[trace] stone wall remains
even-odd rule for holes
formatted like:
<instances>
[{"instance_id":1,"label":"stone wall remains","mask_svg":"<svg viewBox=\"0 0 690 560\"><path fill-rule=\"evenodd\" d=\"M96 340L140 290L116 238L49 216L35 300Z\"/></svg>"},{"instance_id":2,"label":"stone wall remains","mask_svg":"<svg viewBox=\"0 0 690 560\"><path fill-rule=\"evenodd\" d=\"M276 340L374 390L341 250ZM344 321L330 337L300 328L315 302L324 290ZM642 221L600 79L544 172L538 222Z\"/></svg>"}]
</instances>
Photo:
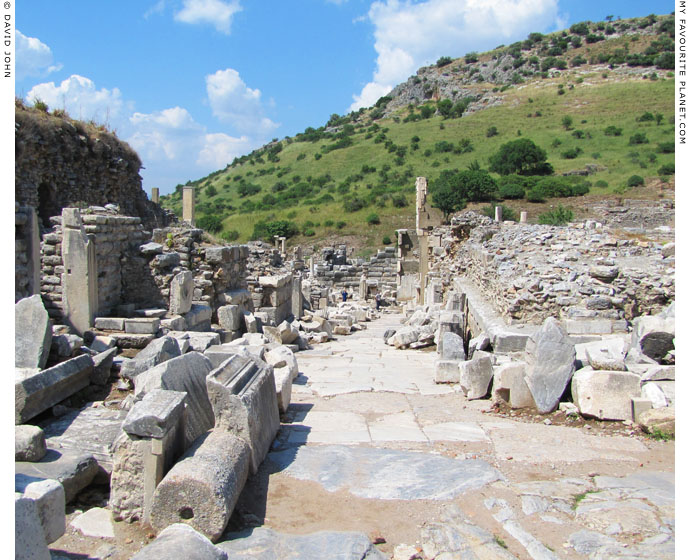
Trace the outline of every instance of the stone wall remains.
<instances>
[{"instance_id":1,"label":"stone wall remains","mask_svg":"<svg viewBox=\"0 0 690 560\"><path fill-rule=\"evenodd\" d=\"M605 319L624 323L639 315L658 313L675 299L675 258L670 243L648 241L616 235L612 229L595 222L572 224L568 227L506 223L500 224L468 211L453 219L451 227L435 229L442 235L442 251L431 255L430 277L450 287L453 277L464 276L470 279L500 314L511 320L541 323L549 316L566 320ZM463 243L457 239L467 235Z\"/></svg>"},{"instance_id":2,"label":"stone wall remains","mask_svg":"<svg viewBox=\"0 0 690 560\"><path fill-rule=\"evenodd\" d=\"M124 215L140 217L147 227L165 226L174 219L171 215L149 200L142 188L142 180L139 174L141 162L137 154L130 146L102 128L66 117L58 117L18 104L15 111L15 200L21 204L36 208L40 219L45 227L49 227L49 217L59 215L62 208L71 207L104 206L109 203L119 205Z\"/></svg>"}]
</instances>

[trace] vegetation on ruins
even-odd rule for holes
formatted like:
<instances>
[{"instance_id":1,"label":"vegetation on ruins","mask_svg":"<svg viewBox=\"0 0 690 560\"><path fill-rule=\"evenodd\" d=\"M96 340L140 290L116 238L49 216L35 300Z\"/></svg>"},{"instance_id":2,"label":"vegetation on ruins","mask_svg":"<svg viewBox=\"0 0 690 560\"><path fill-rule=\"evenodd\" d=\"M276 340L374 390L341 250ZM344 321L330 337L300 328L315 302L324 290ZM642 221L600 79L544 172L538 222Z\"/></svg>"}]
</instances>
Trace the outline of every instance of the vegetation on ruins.
<instances>
[{"instance_id":1,"label":"vegetation on ruins","mask_svg":"<svg viewBox=\"0 0 690 560\"><path fill-rule=\"evenodd\" d=\"M483 53L471 52L459 58L442 57L433 65L422 69L370 107L343 115L333 114L323 126L309 127L292 137L275 140L201 179L186 183L197 187L197 217L214 216L223 224L218 236L242 242L257 236L270 240L275 233L263 224L295 224L283 235L314 244L329 236L360 236L364 245L378 246L384 234L399 228L414 227L415 176L427 177L433 202L449 214L473 203L465 186L460 191L443 193L442 180L459 173L476 160L495 183L491 196L480 201L503 201L504 205L519 211L521 201L536 202L572 196L613 194L627 188L628 177L638 174L647 186L674 175L673 73L666 70L663 55L673 55L673 15L648 18L602 22L584 22L553 34L532 33L524 40ZM172 195L162 197L162 204L181 214L181 184ZM596 162L594 175L561 177ZM367 217L375 212L381 223L368 225ZM540 182L547 177L557 182ZM307 228L297 224L314 223Z\"/></svg>"}]
</instances>

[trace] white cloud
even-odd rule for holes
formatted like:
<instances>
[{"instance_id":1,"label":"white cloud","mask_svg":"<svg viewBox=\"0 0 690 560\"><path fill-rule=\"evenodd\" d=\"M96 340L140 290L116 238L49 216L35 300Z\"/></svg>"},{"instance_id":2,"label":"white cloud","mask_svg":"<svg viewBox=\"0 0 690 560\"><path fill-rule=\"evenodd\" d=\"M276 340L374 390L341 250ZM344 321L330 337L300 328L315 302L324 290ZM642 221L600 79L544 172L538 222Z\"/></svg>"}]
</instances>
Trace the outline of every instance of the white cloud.
<instances>
[{"instance_id":1,"label":"white cloud","mask_svg":"<svg viewBox=\"0 0 690 560\"><path fill-rule=\"evenodd\" d=\"M155 14L162 13L165 8L165 0L159 0L156 4L152 5L143 15L144 19L148 19L150 17Z\"/></svg>"},{"instance_id":2,"label":"white cloud","mask_svg":"<svg viewBox=\"0 0 690 560\"><path fill-rule=\"evenodd\" d=\"M206 85L209 102L214 116L222 122L230 123L243 134L248 134L252 136L265 136L280 125L265 117L260 90L248 88L236 70L229 68L206 76Z\"/></svg>"},{"instance_id":3,"label":"white cloud","mask_svg":"<svg viewBox=\"0 0 690 560\"><path fill-rule=\"evenodd\" d=\"M223 168L235 158L249 152L253 147L250 140L246 135L239 138L232 137L222 133L213 133L204 135L204 144L200 152L196 163L201 166L217 169Z\"/></svg>"},{"instance_id":4,"label":"white cloud","mask_svg":"<svg viewBox=\"0 0 690 560\"><path fill-rule=\"evenodd\" d=\"M122 95L117 87L110 90L104 88L97 90L93 81L85 77L74 74L60 83L57 87L54 82L41 83L33 87L26 96L26 100L31 103L36 99L42 100L52 109L65 109L74 118L85 120L92 120L102 123L112 124L111 118L117 119L123 107Z\"/></svg>"},{"instance_id":5,"label":"white cloud","mask_svg":"<svg viewBox=\"0 0 690 560\"><path fill-rule=\"evenodd\" d=\"M195 121L186 109L179 107L175 107L148 114L136 112L128 119L134 132L126 140L136 149L143 160L171 161L182 157L199 149L200 139L204 132L204 128Z\"/></svg>"},{"instance_id":6,"label":"white cloud","mask_svg":"<svg viewBox=\"0 0 690 560\"><path fill-rule=\"evenodd\" d=\"M242 9L238 0L223 1L221 0L183 0L183 8L174 14L174 20L190 24L212 24L220 33L229 34L233 16Z\"/></svg>"},{"instance_id":7,"label":"white cloud","mask_svg":"<svg viewBox=\"0 0 690 560\"><path fill-rule=\"evenodd\" d=\"M386 95L396 84L404 81L420 67L434 62L441 56L459 57L471 51L481 51L524 38L529 32L542 30L552 27L557 21L557 0L428 0L414 4L409 0L386 0L374 2L369 10L368 17L375 27L375 49L377 53L376 67L372 81L365 85L359 95L353 95L354 102L349 110L370 106L382 95Z\"/></svg>"},{"instance_id":8,"label":"white cloud","mask_svg":"<svg viewBox=\"0 0 690 560\"><path fill-rule=\"evenodd\" d=\"M29 76L43 76L62 68L62 64L53 65L53 55L51 49L37 38L28 37L23 34L17 29L16 32L16 79L21 80Z\"/></svg>"}]
</instances>

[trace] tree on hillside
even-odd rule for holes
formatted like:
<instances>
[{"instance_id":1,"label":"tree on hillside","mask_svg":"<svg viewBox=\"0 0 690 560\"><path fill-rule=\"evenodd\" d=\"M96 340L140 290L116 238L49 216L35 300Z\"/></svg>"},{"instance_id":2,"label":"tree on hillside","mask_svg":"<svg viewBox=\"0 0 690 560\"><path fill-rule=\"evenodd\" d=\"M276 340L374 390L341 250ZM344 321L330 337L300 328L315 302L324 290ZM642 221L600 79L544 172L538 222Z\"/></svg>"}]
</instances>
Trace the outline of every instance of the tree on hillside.
<instances>
[{"instance_id":1,"label":"tree on hillside","mask_svg":"<svg viewBox=\"0 0 690 560\"><path fill-rule=\"evenodd\" d=\"M498 188L495 181L486 170L474 168L462 171L454 170L443 170L438 179L431 184L432 203L444 213L444 219L446 222L451 214L460 210L465 207L467 202L489 201L495 198Z\"/></svg>"},{"instance_id":2,"label":"tree on hillside","mask_svg":"<svg viewBox=\"0 0 690 560\"><path fill-rule=\"evenodd\" d=\"M546 161L547 155L545 151L534 144L531 140L525 138L521 138L502 145L497 153L489 158L490 165L489 170L497 173L501 175L506 175L514 173L525 176L540 175L549 175L553 173L553 167Z\"/></svg>"}]
</instances>

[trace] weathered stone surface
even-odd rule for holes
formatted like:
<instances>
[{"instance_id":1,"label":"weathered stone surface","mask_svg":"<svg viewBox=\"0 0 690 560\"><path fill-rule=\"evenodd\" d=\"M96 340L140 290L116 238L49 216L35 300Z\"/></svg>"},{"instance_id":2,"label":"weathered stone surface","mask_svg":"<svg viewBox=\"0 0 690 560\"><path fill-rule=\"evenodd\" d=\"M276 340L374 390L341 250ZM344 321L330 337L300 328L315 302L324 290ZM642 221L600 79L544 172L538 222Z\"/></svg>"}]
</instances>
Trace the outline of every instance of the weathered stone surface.
<instances>
[{"instance_id":1,"label":"weathered stone surface","mask_svg":"<svg viewBox=\"0 0 690 560\"><path fill-rule=\"evenodd\" d=\"M441 356L441 360L453 360L464 361L466 358L463 339L457 334L453 332L445 332L441 338L442 343Z\"/></svg>"},{"instance_id":2,"label":"weathered stone surface","mask_svg":"<svg viewBox=\"0 0 690 560\"><path fill-rule=\"evenodd\" d=\"M50 449L56 449L65 452L69 450L79 454L92 456L96 460L101 471L105 473L110 473L112 465L110 447L121 431L121 424L126 416L127 412L118 408L109 408L101 406L89 406L71 411L43 425L50 456Z\"/></svg>"},{"instance_id":3,"label":"weathered stone surface","mask_svg":"<svg viewBox=\"0 0 690 560\"><path fill-rule=\"evenodd\" d=\"M460 362L459 367L460 378L459 382L465 396L469 399L476 399L484 397L486 395L493 376L493 366L490 354L479 350L475 350L472 360Z\"/></svg>"},{"instance_id":4,"label":"weathered stone surface","mask_svg":"<svg viewBox=\"0 0 690 560\"><path fill-rule=\"evenodd\" d=\"M265 353L264 360L269 364L275 368L279 368L288 367L289 372L292 380L296 379L299 374L299 369L297 360L293 352L286 345L281 345Z\"/></svg>"},{"instance_id":5,"label":"weathered stone surface","mask_svg":"<svg viewBox=\"0 0 690 560\"><path fill-rule=\"evenodd\" d=\"M500 479L500 473L483 460L469 460L453 459L432 454L388 449L328 445L324 446L304 446L270 454L269 459L287 475L302 480L318 481L329 493L344 489L357 496L368 499L399 500L447 500Z\"/></svg>"},{"instance_id":6,"label":"weathered stone surface","mask_svg":"<svg viewBox=\"0 0 690 560\"><path fill-rule=\"evenodd\" d=\"M60 358L70 358L74 356L76 352L84 343L83 338L73 334L66 333L64 334L54 335L51 344L51 352Z\"/></svg>"},{"instance_id":7,"label":"weathered stone surface","mask_svg":"<svg viewBox=\"0 0 690 560\"><path fill-rule=\"evenodd\" d=\"M160 560L174 558L189 560L228 560L228 554L218 547L214 546L209 539L185 523L175 523L165 528L152 543L140 550L131 560Z\"/></svg>"},{"instance_id":8,"label":"weathered stone surface","mask_svg":"<svg viewBox=\"0 0 690 560\"><path fill-rule=\"evenodd\" d=\"M212 346L220 344L220 334L213 332L176 331L171 331L167 334L177 339L183 354L188 351L204 352ZM182 346L186 344L184 351Z\"/></svg>"},{"instance_id":9,"label":"weathered stone surface","mask_svg":"<svg viewBox=\"0 0 690 560\"><path fill-rule=\"evenodd\" d=\"M243 320L243 313L240 305L227 305L217 308L218 325L225 330L234 331L240 330L244 323Z\"/></svg>"},{"instance_id":10,"label":"weathered stone surface","mask_svg":"<svg viewBox=\"0 0 690 560\"><path fill-rule=\"evenodd\" d=\"M206 331L210 330L210 323L212 315L212 310L210 306L205 304L192 304L190 309L184 316L189 331Z\"/></svg>"},{"instance_id":11,"label":"weathered stone surface","mask_svg":"<svg viewBox=\"0 0 690 560\"><path fill-rule=\"evenodd\" d=\"M354 532L322 531L317 533L302 535L283 534L264 527L260 527L250 530L249 534L243 533L229 534L230 539L216 545L225 552L234 560L257 560L273 558L284 560L323 560L325 556L342 560L384 560L388 558L376 548L365 534Z\"/></svg>"},{"instance_id":12,"label":"weathered stone surface","mask_svg":"<svg viewBox=\"0 0 690 560\"><path fill-rule=\"evenodd\" d=\"M47 449L44 432L40 427L31 425L15 425L15 461L23 461L34 462L39 461L45 456Z\"/></svg>"},{"instance_id":13,"label":"weathered stone surface","mask_svg":"<svg viewBox=\"0 0 690 560\"><path fill-rule=\"evenodd\" d=\"M99 317L94 318L94 325L96 329L108 331L124 331L124 323L125 319L123 318Z\"/></svg>"},{"instance_id":14,"label":"weathered stone surface","mask_svg":"<svg viewBox=\"0 0 690 560\"><path fill-rule=\"evenodd\" d=\"M182 354L177 340L175 337L168 335L163 337L155 339L151 342L140 352L132 359L124 363L120 372L121 377L133 379L141 373L159 364L176 357Z\"/></svg>"},{"instance_id":15,"label":"weathered stone surface","mask_svg":"<svg viewBox=\"0 0 690 560\"><path fill-rule=\"evenodd\" d=\"M653 408L662 408L668 406L667 398L661 388L656 383L651 382L643 384L641 391L641 398L651 400Z\"/></svg>"},{"instance_id":16,"label":"weathered stone surface","mask_svg":"<svg viewBox=\"0 0 690 560\"><path fill-rule=\"evenodd\" d=\"M576 355L574 346L557 320L548 317L539 330L529 338L526 348L526 354L527 372L525 381L534 399L537 408L540 413L546 413L551 411L557 406L561 396L572 377L575 370L575 359Z\"/></svg>"},{"instance_id":17,"label":"weathered stone surface","mask_svg":"<svg viewBox=\"0 0 690 560\"><path fill-rule=\"evenodd\" d=\"M215 416L216 430L224 429L247 441L251 449L251 472L255 474L269 449L280 426L275 380L272 366L240 355L233 355L216 369L209 373L206 379L208 394Z\"/></svg>"},{"instance_id":18,"label":"weathered stone surface","mask_svg":"<svg viewBox=\"0 0 690 560\"><path fill-rule=\"evenodd\" d=\"M177 424L184 411L184 404L186 397L186 393L177 391L154 389L149 392L130 409L122 425L122 429L129 434L149 438L162 438L171 428Z\"/></svg>"},{"instance_id":19,"label":"weathered stone surface","mask_svg":"<svg viewBox=\"0 0 690 560\"><path fill-rule=\"evenodd\" d=\"M45 542L49 544L55 541L65 533L65 492L61 483L56 480L46 479L28 484L24 491L24 497L32 499L36 504L39 517L43 531Z\"/></svg>"},{"instance_id":20,"label":"weathered stone surface","mask_svg":"<svg viewBox=\"0 0 690 560\"><path fill-rule=\"evenodd\" d=\"M587 370L583 369L575 373L572 380L571 389L574 403L583 415L608 420L633 420L632 399L640 396L640 378L636 374L628 372Z\"/></svg>"},{"instance_id":21,"label":"weathered stone surface","mask_svg":"<svg viewBox=\"0 0 690 560\"><path fill-rule=\"evenodd\" d=\"M160 327L160 318L127 318L125 321L125 332L135 334L156 334Z\"/></svg>"},{"instance_id":22,"label":"weathered stone surface","mask_svg":"<svg viewBox=\"0 0 690 560\"><path fill-rule=\"evenodd\" d=\"M671 434L675 434L675 407L665 407L663 408L651 409L642 413L639 418L639 423L644 430L650 433L656 430Z\"/></svg>"},{"instance_id":23,"label":"weathered stone surface","mask_svg":"<svg viewBox=\"0 0 690 560\"><path fill-rule=\"evenodd\" d=\"M94 338L90 346L91 350L98 352L104 352L109 349L115 347L115 340L111 337L102 335L98 335L94 337Z\"/></svg>"},{"instance_id":24,"label":"weathered stone surface","mask_svg":"<svg viewBox=\"0 0 690 560\"><path fill-rule=\"evenodd\" d=\"M645 355L660 363L668 353L675 349L675 333L657 332L653 332L646 335L640 340L640 344L642 352Z\"/></svg>"},{"instance_id":25,"label":"weathered stone surface","mask_svg":"<svg viewBox=\"0 0 690 560\"><path fill-rule=\"evenodd\" d=\"M26 368L44 368L49 355L52 338L52 325L48 314L44 306L40 295L36 294L18 301L15 305L15 367Z\"/></svg>"},{"instance_id":26,"label":"weathered stone surface","mask_svg":"<svg viewBox=\"0 0 690 560\"><path fill-rule=\"evenodd\" d=\"M259 325L257 320L254 314L250 312L246 311L243 314L243 316L245 327L247 333L257 333Z\"/></svg>"},{"instance_id":27,"label":"weathered stone surface","mask_svg":"<svg viewBox=\"0 0 690 560\"><path fill-rule=\"evenodd\" d=\"M280 332L282 344L291 344L295 342L299 335L299 330L292 324L284 321L277 326Z\"/></svg>"},{"instance_id":28,"label":"weathered stone surface","mask_svg":"<svg viewBox=\"0 0 690 560\"><path fill-rule=\"evenodd\" d=\"M395 334L386 341L386 344L394 346L396 348L404 348L415 342L419 339L419 329L413 326L406 326L408 327L403 327L397 330Z\"/></svg>"},{"instance_id":29,"label":"weathered stone surface","mask_svg":"<svg viewBox=\"0 0 690 560\"><path fill-rule=\"evenodd\" d=\"M523 362L511 362L506 364L502 364L494 367L493 372L493 382L492 393L494 397L498 397L507 402L513 408L535 407L534 400L525 380L527 365Z\"/></svg>"},{"instance_id":30,"label":"weathered stone surface","mask_svg":"<svg viewBox=\"0 0 690 560\"><path fill-rule=\"evenodd\" d=\"M15 533L15 560L51 560L51 555L45 541L37 507L33 499L23 497L20 493L15 493L15 507L14 511Z\"/></svg>"},{"instance_id":31,"label":"weathered stone surface","mask_svg":"<svg viewBox=\"0 0 690 560\"><path fill-rule=\"evenodd\" d=\"M88 355L82 355L37 373L25 375L19 369L15 378L15 423L19 424L25 422L87 386L93 369L93 359Z\"/></svg>"},{"instance_id":32,"label":"weathered stone surface","mask_svg":"<svg viewBox=\"0 0 690 560\"><path fill-rule=\"evenodd\" d=\"M111 370L115 356L117 355L117 348L114 347L93 356L94 368L91 377L91 383L98 385L104 385L109 381Z\"/></svg>"},{"instance_id":33,"label":"weathered stone surface","mask_svg":"<svg viewBox=\"0 0 690 560\"><path fill-rule=\"evenodd\" d=\"M29 484L40 480L53 479L61 483L64 487L66 504L71 502L77 494L91 483L99 470L99 466L93 455L64 450L58 451L49 449L42 461L33 463L15 462L15 491L23 492Z\"/></svg>"},{"instance_id":34,"label":"weathered stone surface","mask_svg":"<svg viewBox=\"0 0 690 560\"><path fill-rule=\"evenodd\" d=\"M99 507L93 507L76 516L70 523L70 527L74 528L84 535L89 537L104 538L114 538L115 536L111 512L107 509Z\"/></svg>"},{"instance_id":35,"label":"weathered stone surface","mask_svg":"<svg viewBox=\"0 0 690 560\"><path fill-rule=\"evenodd\" d=\"M278 407L280 413L282 414L286 413L291 402L292 384L293 378L288 366L285 366L273 369Z\"/></svg>"},{"instance_id":36,"label":"weathered stone surface","mask_svg":"<svg viewBox=\"0 0 690 560\"><path fill-rule=\"evenodd\" d=\"M135 396L142 396L155 389L164 389L188 393L187 410L187 421L185 427L185 440L187 446L214 426L214 416L206 387L206 377L211 370L211 362L199 352L190 352L185 355L170 359L138 375L135 379Z\"/></svg>"},{"instance_id":37,"label":"weathered stone surface","mask_svg":"<svg viewBox=\"0 0 690 560\"><path fill-rule=\"evenodd\" d=\"M675 366L669 366L655 365L645 369L641 376L642 381L652 381L671 380L675 380ZM637 371L633 370L637 373Z\"/></svg>"},{"instance_id":38,"label":"weathered stone surface","mask_svg":"<svg viewBox=\"0 0 690 560\"><path fill-rule=\"evenodd\" d=\"M594 370L626 371L624 359L628 349L628 344L626 340L622 338L607 338L599 341L576 345L576 353L584 353L584 357L583 364L590 365Z\"/></svg>"},{"instance_id":39,"label":"weathered stone surface","mask_svg":"<svg viewBox=\"0 0 690 560\"><path fill-rule=\"evenodd\" d=\"M277 327L273 327L268 325L263 325L262 330L263 334L269 343L278 344L282 344L282 340L279 329Z\"/></svg>"},{"instance_id":40,"label":"weathered stone surface","mask_svg":"<svg viewBox=\"0 0 690 560\"><path fill-rule=\"evenodd\" d=\"M166 475L154 492L151 516L151 523L158 531L175 523L187 523L213 541L218 540L223 533L248 476L250 457L250 450L246 441L221 428L213 430L199 437L180 460Z\"/></svg>"},{"instance_id":41,"label":"weathered stone surface","mask_svg":"<svg viewBox=\"0 0 690 560\"><path fill-rule=\"evenodd\" d=\"M434 379L435 383L460 383L460 377L459 360L437 360L435 363L435 375Z\"/></svg>"},{"instance_id":42,"label":"weathered stone surface","mask_svg":"<svg viewBox=\"0 0 690 560\"><path fill-rule=\"evenodd\" d=\"M192 306L192 299L194 291L194 281L193 274L189 271L183 271L174 276L170 285L170 293L169 310L171 314L180 315L188 313Z\"/></svg>"}]
</instances>

